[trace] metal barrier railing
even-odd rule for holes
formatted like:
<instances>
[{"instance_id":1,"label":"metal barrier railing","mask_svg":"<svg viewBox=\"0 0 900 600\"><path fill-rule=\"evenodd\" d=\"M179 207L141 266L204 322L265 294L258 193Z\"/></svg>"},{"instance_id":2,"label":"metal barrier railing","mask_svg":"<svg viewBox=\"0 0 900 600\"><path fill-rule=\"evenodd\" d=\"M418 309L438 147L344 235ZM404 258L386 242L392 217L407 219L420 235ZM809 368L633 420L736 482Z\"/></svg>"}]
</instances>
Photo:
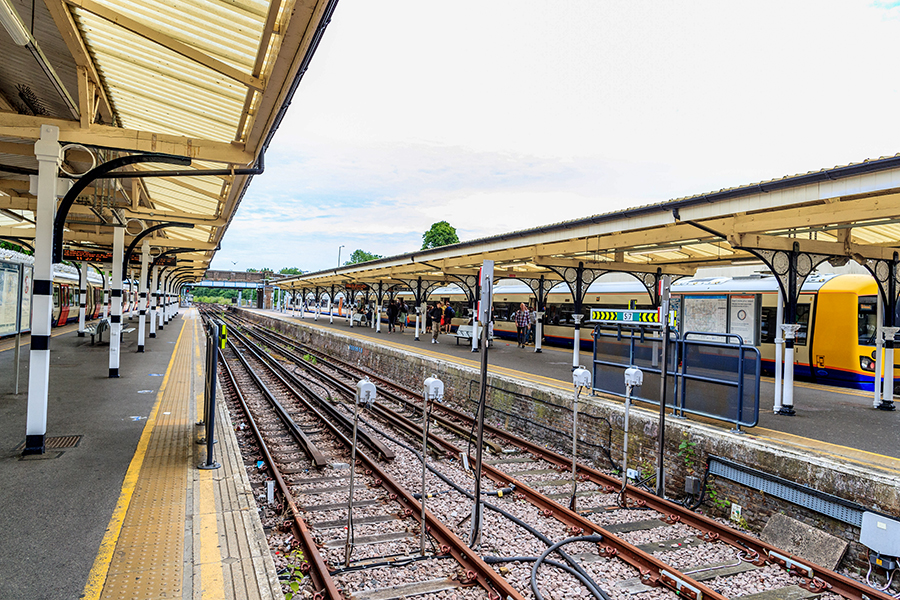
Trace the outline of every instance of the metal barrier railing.
<instances>
[{"instance_id":1,"label":"metal barrier railing","mask_svg":"<svg viewBox=\"0 0 900 600\"><path fill-rule=\"evenodd\" d=\"M733 423L735 432L741 433L741 427L752 427L758 425L761 364L761 355L756 347L744 344L739 335L701 332L687 332L683 337L670 330L666 376L671 379L667 388L674 392L666 398L666 403L678 418L690 414ZM663 373L659 363L662 343L661 329L621 326L611 327L597 326L594 331L593 390L625 397L624 369L634 366L644 371L644 384L640 389L640 394L632 399L659 405L659 379ZM702 336L706 339L690 339Z\"/></svg>"},{"instance_id":2,"label":"metal barrier railing","mask_svg":"<svg viewBox=\"0 0 900 600\"><path fill-rule=\"evenodd\" d=\"M226 324L219 319L210 318L206 328L206 365L204 399L204 406L202 418L198 425L205 425L205 438L197 442L206 445L207 449L205 462L199 465L199 469L216 469L221 466L214 458L216 397L217 391L217 371L219 351L225 347L227 336Z\"/></svg>"}]
</instances>

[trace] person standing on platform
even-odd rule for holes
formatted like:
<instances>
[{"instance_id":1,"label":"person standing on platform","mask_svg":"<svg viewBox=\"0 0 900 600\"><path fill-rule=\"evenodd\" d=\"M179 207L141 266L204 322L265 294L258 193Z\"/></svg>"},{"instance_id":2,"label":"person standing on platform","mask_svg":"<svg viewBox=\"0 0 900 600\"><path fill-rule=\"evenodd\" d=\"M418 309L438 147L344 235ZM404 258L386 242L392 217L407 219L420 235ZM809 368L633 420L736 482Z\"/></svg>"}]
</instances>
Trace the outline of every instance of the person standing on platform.
<instances>
[{"instance_id":1,"label":"person standing on platform","mask_svg":"<svg viewBox=\"0 0 900 600\"><path fill-rule=\"evenodd\" d=\"M434 344L439 343L438 338L439 332L440 332L443 315L443 308L440 301L435 303L435 305L431 312L432 322L432 343Z\"/></svg>"},{"instance_id":2,"label":"person standing on platform","mask_svg":"<svg viewBox=\"0 0 900 600\"><path fill-rule=\"evenodd\" d=\"M530 325L530 313L527 307L524 303L521 303L519 310L515 313L514 318L517 329L517 339L519 347L524 348L526 343L528 329Z\"/></svg>"},{"instance_id":3,"label":"person standing on platform","mask_svg":"<svg viewBox=\"0 0 900 600\"><path fill-rule=\"evenodd\" d=\"M387 309L388 323L388 329L389 333L393 333L396 327L396 321L398 314L398 308L396 300L391 300L389 304Z\"/></svg>"},{"instance_id":4,"label":"person standing on platform","mask_svg":"<svg viewBox=\"0 0 900 600\"><path fill-rule=\"evenodd\" d=\"M444 333L448 334L452 333L452 320L455 316L455 312L450 303L448 302L445 307L444 312L444 316L445 328Z\"/></svg>"},{"instance_id":5,"label":"person standing on platform","mask_svg":"<svg viewBox=\"0 0 900 600\"><path fill-rule=\"evenodd\" d=\"M405 329L407 324L408 314L408 308L404 300L400 300L399 307L399 321L400 333L403 333Z\"/></svg>"},{"instance_id":6,"label":"person standing on platform","mask_svg":"<svg viewBox=\"0 0 900 600\"><path fill-rule=\"evenodd\" d=\"M430 334L432 325L432 318L433 306L426 305L425 314L425 332Z\"/></svg>"}]
</instances>

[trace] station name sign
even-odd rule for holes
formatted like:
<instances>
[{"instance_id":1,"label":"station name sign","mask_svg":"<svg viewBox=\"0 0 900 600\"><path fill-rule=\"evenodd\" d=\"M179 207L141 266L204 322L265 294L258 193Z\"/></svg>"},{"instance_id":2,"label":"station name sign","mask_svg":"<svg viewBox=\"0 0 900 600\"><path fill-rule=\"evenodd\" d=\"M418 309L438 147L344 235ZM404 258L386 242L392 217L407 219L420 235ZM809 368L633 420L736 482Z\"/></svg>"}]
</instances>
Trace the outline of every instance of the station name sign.
<instances>
[{"instance_id":1,"label":"station name sign","mask_svg":"<svg viewBox=\"0 0 900 600\"><path fill-rule=\"evenodd\" d=\"M93 251L74 249L64 249L63 254L63 260L70 261L96 263L112 263L112 252ZM176 256L165 256L156 261L157 266L176 266ZM130 258L130 264L134 264L139 265L141 261L140 255L133 253Z\"/></svg>"},{"instance_id":2,"label":"station name sign","mask_svg":"<svg viewBox=\"0 0 900 600\"><path fill-rule=\"evenodd\" d=\"M368 287L366 284L358 283L347 283L343 285L345 289L353 291L364 291L368 289Z\"/></svg>"}]
</instances>

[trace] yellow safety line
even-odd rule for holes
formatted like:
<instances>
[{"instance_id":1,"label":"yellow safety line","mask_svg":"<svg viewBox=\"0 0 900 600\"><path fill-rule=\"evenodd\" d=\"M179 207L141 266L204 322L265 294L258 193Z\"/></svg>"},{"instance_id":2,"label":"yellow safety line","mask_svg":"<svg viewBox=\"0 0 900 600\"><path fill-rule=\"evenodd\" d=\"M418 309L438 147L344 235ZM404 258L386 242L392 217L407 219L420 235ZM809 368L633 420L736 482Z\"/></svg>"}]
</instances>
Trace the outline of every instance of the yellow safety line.
<instances>
[{"instance_id":1,"label":"yellow safety line","mask_svg":"<svg viewBox=\"0 0 900 600\"><path fill-rule=\"evenodd\" d=\"M201 592L201 598L209 598L213 600L219 600L226 597L219 537L215 498L214 471L200 469L199 474L199 512L198 516L199 524L199 559L200 581L198 586ZM195 365L198 378L202 381L202 363L199 342L195 347ZM204 394L198 394L196 400L199 406L203 405ZM194 330L196 335L198 324L198 319L194 319Z\"/></svg>"},{"instance_id":2,"label":"yellow safety line","mask_svg":"<svg viewBox=\"0 0 900 600\"><path fill-rule=\"evenodd\" d=\"M844 454L813 448L806 448L810 451L842 460L891 472L900 474L900 469L885 466L876 462L865 461L854 458L853 454L861 454L871 456L879 461L885 461L891 463L900 464L896 458L827 442L812 439L785 432L759 427L755 427L750 435L757 437L763 437L777 442L788 443L784 440L777 439L781 437L793 438L816 445L843 450L848 454ZM757 436L757 432L766 432L770 435Z\"/></svg>"},{"instance_id":3,"label":"yellow safety line","mask_svg":"<svg viewBox=\"0 0 900 600\"><path fill-rule=\"evenodd\" d=\"M871 456L879 461L898 462L895 458L888 456L821 441L805 437L756 426L752 431L752 436L765 431L768 435L759 435L758 437L786 443L791 443L784 440L778 440L778 436L791 437L805 442L811 445L825 446L843 450L848 453L855 454L865 454ZM406 350L412 350L432 358L437 358L476 368L481 367L479 362L441 354L425 349L412 348L408 346L362 334L364 338L395 349ZM571 386L564 385L560 380L518 371L514 369L495 365L490 365L489 372L506 374L565 391L571 391ZM847 455L811 447L805 447L808 451L833 458L850 461L865 466L873 466L879 469L900 474L900 470L869 462L856 459ZM812 388L820 387L830 392L839 394L868 396L865 392L827 388L818 384L807 384L795 382L795 385ZM335 329L314 323L301 322L300 324L333 331ZM794 445L801 445L797 441Z\"/></svg>"},{"instance_id":4,"label":"yellow safety line","mask_svg":"<svg viewBox=\"0 0 900 600\"><path fill-rule=\"evenodd\" d=\"M159 408L179 350L186 325L185 321L179 334L173 354L164 377L153 408L148 418L137 446L135 454L126 473L119 497L88 578L82 600L98 600L102 592L118 540L134 491L156 421Z\"/></svg>"},{"instance_id":5,"label":"yellow safety line","mask_svg":"<svg viewBox=\"0 0 900 600\"><path fill-rule=\"evenodd\" d=\"M51 337L55 337L77 331L77 325L74 324L58 328L55 332L51 333ZM12 350L15 348L15 339L13 335L12 340L4 340L3 345L10 344L8 347L0 348L0 352ZM25 347L30 345L30 336L28 341L22 340L20 347ZM27 335L31 334L24 334Z\"/></svg>"}]
</instances>

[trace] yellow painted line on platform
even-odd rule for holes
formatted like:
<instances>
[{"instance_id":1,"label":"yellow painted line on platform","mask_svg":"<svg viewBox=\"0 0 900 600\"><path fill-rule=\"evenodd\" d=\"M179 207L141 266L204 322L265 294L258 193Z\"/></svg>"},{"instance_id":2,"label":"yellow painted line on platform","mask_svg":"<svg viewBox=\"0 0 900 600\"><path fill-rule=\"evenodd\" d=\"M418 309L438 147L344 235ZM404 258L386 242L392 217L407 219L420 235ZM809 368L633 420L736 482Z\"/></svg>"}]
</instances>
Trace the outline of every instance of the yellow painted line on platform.
<instances>
[{"instance_id":1,"label":"yellow painted line on platform","mask_svg":"<svg viewBox=\"0 0 900 600\"><path fill-rule=\"evenodd\" d=\"M126 473L119 497L88 578L82 600L98 600L102 592L113 556L146 454L150 439L157 420L158 413L182 340L186 324L184 322L155 402L138 443L134 456Z\"/></svg>"},{"instance_id":2,"label":"yellow painted line on platform","mask_svg":"<svg viewBox=\"0 0 900 600\"><path fill-rule=\"evenodd\" d=\"M813 439L788 433L756 426L749 434L753 436L796 445L804 445L807 450L838 459L870 467L874 466L879 469L900 474L900 460L893 457ZM858 455L870 456L874 460L862 460L854 457ZM804 443L789 442L788 439L799 440ZM763 432L765 435L756 435Z\"/></svg>"},{"instance_id":3,"label":"yellow painted line on platform","mask_svg":"<svg viewBox=\"0 0 900 600\"><path fill-rule=\"evenodd\" d=\"M225 598L224 578L222 568L222 557L220 549L215 497L214 470L199 470L199 543L200 597L215 600ZM202 405L204 396L200 393L197 397L197 402Z\"/></svg>"},{"instance_id":4,"label":"yellow painted line on platform","mask_svg":"<svg viewBox=\"0 0 900 600\"><path fill-rule=\"evenodd\" d=\"M77 324L72 324L59 328L51 333L51 338L77 331ZM12 338L4 341L0 347L0 352L4 352L15 348L15 337L13 336ZM30 345L30 333L22 335L20 346L23 347Z\"/></svg>"}]
</instances>

